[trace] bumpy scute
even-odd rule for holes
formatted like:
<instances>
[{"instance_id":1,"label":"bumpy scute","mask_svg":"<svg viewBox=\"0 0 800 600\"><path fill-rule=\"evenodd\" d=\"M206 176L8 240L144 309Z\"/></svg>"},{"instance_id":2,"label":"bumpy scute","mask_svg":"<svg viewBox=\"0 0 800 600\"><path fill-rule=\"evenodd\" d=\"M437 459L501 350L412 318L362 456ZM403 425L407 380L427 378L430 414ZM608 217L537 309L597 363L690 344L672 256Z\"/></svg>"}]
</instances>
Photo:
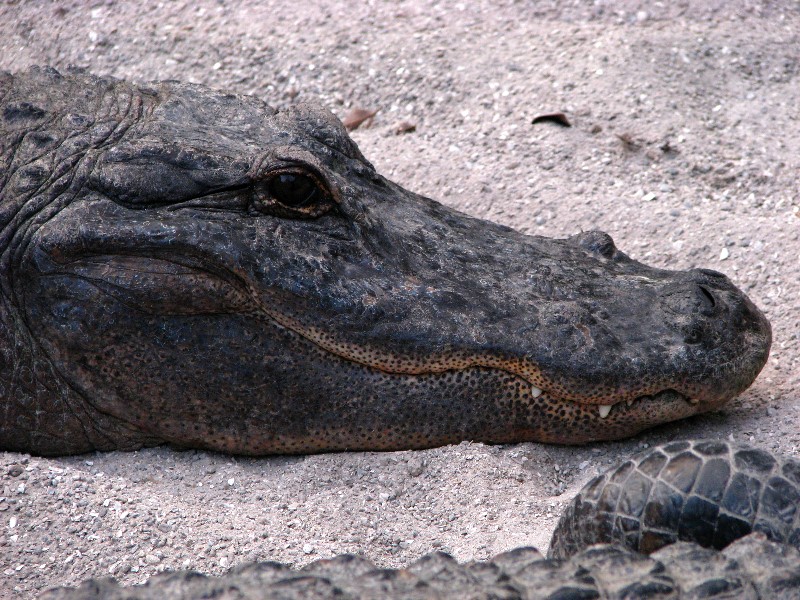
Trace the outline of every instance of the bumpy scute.
<instances>
[{"instance_id":1,"label":"bumpy scute","mask_svg":"<svg viewBox=\"0 0 800 600\"><path fill-rule=\"evenodd\" d=\"M800 460L773 456L765 451L730 442L706 440L667 444L642 453L614 469L596 477L583 488L564 512L556 528L550 548L550 557L565 558L597 542L625 544L628 548L647 554L680 540L694 542L706 547L722 549L735 540L752 532L763 533L769 540L800 547Z\"/></svg>"}]
</instances>

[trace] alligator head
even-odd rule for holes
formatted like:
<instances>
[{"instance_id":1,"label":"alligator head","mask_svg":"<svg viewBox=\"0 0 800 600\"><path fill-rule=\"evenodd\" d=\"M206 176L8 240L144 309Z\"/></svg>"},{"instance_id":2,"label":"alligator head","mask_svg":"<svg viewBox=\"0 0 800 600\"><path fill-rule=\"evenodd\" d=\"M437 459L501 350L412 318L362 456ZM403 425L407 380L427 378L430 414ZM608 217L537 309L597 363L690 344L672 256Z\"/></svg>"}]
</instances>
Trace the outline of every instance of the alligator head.
<instances>
[{"instance_id":1,"label":"alligator head","mask_svg":"<svg viewBox=\"0 0 800 600\"><path fill-rule=\"evenodd\" d=\"M717 408L747 387L765 364L772 336L766 318L725 276L711 270L671 271L651 268L627 257L604 232L584 232L563 241L531 236L463 214L401 188L377 174L331 113L302 104L279 112L256 100L169 81L142 88L116 80L34 69L23 75L0 77L2 152L2 223L0 448L43 453L61 453L165 443L250 454L335 450L418 448L469 439L490 442L534 440L569 444L628 436L648 427Z\"/></svg>"}]
</instances>

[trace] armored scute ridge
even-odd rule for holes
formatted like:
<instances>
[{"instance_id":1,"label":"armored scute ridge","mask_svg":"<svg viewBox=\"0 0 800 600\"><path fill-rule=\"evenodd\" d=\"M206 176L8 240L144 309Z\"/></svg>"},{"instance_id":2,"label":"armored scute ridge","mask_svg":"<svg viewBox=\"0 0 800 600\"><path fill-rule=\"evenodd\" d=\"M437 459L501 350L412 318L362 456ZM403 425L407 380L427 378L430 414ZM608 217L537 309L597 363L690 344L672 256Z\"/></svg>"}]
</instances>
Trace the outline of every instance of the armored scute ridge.
<instances>
[{"instance_id":1,"label":"armored scute ridge","mask_svg":"<svg viewBox=\"0 0 800 600\"><path fill-rule=\"evenodd\" d=\"M258 100L171 81L140 86L113 79L35 68L19 75L0 74L0 245L0 449L52 455L168 444L252 455L366 449L423 448L467 439L495 443L534 440L567 444L624 437L654 425L715 409L750 385L766 361L771 340L769 323L754 305L723 274L701 269L682 272L650 268L624 255L604 232L585 232L563 241L531 236L463 214L405 190L378 175L331 113L302 103L278 112Z\"/></svg>"}]
</instances>

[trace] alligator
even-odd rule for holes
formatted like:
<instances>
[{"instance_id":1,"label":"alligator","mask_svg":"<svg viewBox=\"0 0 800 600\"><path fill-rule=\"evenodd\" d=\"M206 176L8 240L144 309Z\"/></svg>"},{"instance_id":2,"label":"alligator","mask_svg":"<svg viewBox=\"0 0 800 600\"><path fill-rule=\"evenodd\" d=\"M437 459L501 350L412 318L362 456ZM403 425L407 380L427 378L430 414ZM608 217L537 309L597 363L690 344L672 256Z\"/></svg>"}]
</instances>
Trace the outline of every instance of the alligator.
<instances>
[{"instance_id":1,"label":"alligator","mask_svg":"<svg viewBox=\"0 0 800 600\"><path fill-rule=\"evenodd\" d=\"M675 271L649 267L620 252L608 234L590 230L562 240L530 235L466 215L404 189L379 175L330 112L302 102L277 111L256 99L173 81L141 85L75 71L34 68L19 74L0 73L0 250L0 450L56 455L167 444L249 455L422 448L468 440L496 443L533 441L568 444L622 438L652 426L716 409L748 387L766 362L771 341L771 327L761 311L721 273L706 269Z\"/></svg>"},{"instance_id":2,"label":"alligator","mask_svg":"<svg viewBox=\"0 0 800 600\"><path fill-rule=\"evenodd\" d=\"M382 569L358 555L342 555L317 561L298 569L275 562L240 565L219 578L188 571L155 575L143 586L123 587L111 578L87 580L77 588L58 588L44 593L41 600L136 600L212 598L262 599L317 598L357 599L376 598L429 599L638 599L697 598L778 599L800 598L800 460L779 457L749 446L713 440L671 443L651 449L592 479L566 508L553 535L547 560L533 548L520 548L498 555L489 561L460 564L442 551L424 556L404 569Z\"/></svg>"}]
</instances>

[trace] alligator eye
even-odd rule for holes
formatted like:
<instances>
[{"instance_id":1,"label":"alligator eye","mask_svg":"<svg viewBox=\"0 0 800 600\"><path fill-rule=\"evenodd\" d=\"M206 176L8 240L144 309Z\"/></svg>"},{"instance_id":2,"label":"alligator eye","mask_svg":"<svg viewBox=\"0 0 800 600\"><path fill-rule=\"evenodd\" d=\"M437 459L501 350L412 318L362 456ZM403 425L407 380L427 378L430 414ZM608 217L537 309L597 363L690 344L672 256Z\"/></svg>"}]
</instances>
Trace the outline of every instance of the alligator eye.
<instances>
[{"instance_id":1,"label":"alligator eye","mask_svg":"<svg viewBox=\"0 0 800 600\"><path fill-rule=\"evenodd\" d=\"M325 194L313 179L307 175L288 173L281 173L274 176L267 181L267 188L271 196L276 200L287 207L296 208L302 208L321 199Z\"/></svg>"},{"instance_id":2,"label":"alligator eye","mask_svg":"<svg viewBox=\"0 0 800 600\"><path fill-rule=\"evenodd\" d=\"M256 184L254 195L257 207L261 211L284 216L315 217L322 215L333 207L332 195L328 189L317 176L306 172L292 171L281 171L270 176Z\"/></svg>"}]
</instances>

